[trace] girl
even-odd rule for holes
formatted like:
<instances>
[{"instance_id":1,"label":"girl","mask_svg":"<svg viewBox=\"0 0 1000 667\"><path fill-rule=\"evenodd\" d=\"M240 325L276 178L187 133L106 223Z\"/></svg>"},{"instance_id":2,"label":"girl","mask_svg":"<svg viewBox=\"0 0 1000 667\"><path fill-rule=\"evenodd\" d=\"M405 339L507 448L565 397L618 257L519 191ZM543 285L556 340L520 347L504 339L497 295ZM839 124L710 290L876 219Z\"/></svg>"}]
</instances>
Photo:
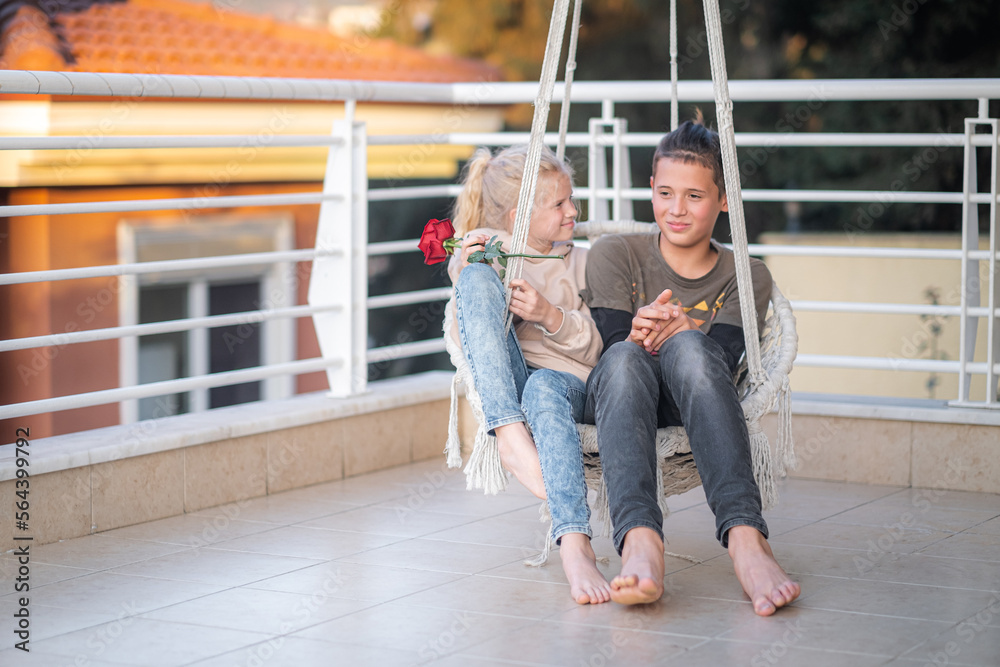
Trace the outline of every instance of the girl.
<instances>
[{"instance_id":1,"label":"girl","mask_svg":"<svg viewBox=\"0 0 1000 667\"><path fill-rule=\"evenodd\" d=\"M504 333L507 310L503 285L493 266L468 262L468 257L496 234L509 252L518 196L528 148L521 144L492 155L488 149L478 149L466 166L463 189L456 201L453 218L458 233L465 236L461 256L453 256L448 269L455 287L457 333L481 398L488 432L497 437L502 464L537 497L547 499L553 521L553 532L574 599L581 604L607 602L610 598L610 586L596 567L581 449L575 423L582 419L586 396L585 381L602 352L603 343L588 310L579 295L584 280L585 249L574 247L571 241L577 212L572 200L572 174L569 167L546 148L543 152L525 253L541 255L563 255L563 259L523 259L522 278L513 280L509 309L515 316L510 335Z\"/></svg>"}]
</instances>

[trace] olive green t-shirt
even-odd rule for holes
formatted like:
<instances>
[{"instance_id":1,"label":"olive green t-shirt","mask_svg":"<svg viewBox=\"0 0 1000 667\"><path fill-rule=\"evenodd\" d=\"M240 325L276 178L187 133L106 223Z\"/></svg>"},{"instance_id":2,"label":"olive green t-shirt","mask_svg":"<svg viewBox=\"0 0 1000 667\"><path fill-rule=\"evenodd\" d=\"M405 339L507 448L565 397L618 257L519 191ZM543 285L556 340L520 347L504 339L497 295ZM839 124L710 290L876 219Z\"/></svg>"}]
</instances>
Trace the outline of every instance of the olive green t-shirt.
<instances>
[{"instance_id":1,"label":"olive green t-shirt","mask_svg":"<svg viewBox=\"0 0 1000 667\"><path fill-rule=\"evenodd\" d=\"M733 252L712 240L712 245L719 252L715 266L702 277L691 279L680 276L667 264L659 250L659 231L654 233L607 235L597 240L589 253L586 271L586 287L580 294L589 308L606 308L629 312L634 316L638 309L652 303L663 290L669 288L673 291L672 303L678 303L706 334L714 324L721 323L743 328ZM752 257L750 265L758 317L758 330L762 331L772 288L772 279L765 263Z\"/></svg>"}]
</instances>

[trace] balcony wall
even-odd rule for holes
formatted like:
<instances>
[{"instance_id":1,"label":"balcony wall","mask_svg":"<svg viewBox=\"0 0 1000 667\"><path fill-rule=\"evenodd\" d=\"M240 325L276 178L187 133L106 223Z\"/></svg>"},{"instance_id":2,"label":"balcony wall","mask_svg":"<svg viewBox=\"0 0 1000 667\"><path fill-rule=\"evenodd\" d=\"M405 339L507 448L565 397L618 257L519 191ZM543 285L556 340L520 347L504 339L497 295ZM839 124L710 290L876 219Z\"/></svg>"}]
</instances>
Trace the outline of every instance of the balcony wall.
<instances>
[{"instance_id":1,"label":"balcony wall","mask_svg":"<svg viewBox=\"0 0 1000 667\"><path fill-rule=\"evenodd\" d=\"M372 383L368 394L348 399L334 399L319 393L30 441L29 530L15 528L16 472L14 445L0 446L0 552L16 547L15 537L32 536L34 544L44 544L352 476L421 460L442 457L448 422L451 373L435 372ZM875 405L808 395L794 399L793 429L799 465L792 477L1000 493L1000 462L994 454L1000 436L1000 415L987 411L946 409L942 402L924 401ZM464 447L472 442L476 426L470 408L460 399L459 425ZM775 419L765 418L765 426L773 442Z\"/></svg>"},{"instance_id":2,"label":"balcony wall","mask_svg":"<svg viewBox=\"0 0 1000 667\"><path fill-rule=\"evenodd\" d=\"M14 536L32 536L34 543L48 543L347 477L442 455L447 433L451 373L436 372L373 383L369 393L350 399L331 399L321 392L278 401L251 404L29 441L29 530L15 529L15 445L0 446L0 552L15 548ZM470 410L460 410L460 426L466 434L472 425Z\"/></svg>"}]
</instances>

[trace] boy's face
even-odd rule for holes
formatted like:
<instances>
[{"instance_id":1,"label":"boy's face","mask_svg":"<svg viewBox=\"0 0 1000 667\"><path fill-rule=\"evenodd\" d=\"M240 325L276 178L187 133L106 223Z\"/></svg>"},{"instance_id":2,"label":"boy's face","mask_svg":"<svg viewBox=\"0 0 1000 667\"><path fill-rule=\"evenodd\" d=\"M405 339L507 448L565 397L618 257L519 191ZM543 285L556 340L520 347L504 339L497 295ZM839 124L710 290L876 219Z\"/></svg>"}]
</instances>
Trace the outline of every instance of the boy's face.
<instances>
[{"instance_id":1,"label":"boy's face","mask_svg":"<svg viewBox=\"0 0 1000 667\"><path fill-rule=\"evenodd\" d=\"M721 197L710 169L696 163L686 163L678 160L663 158L658 161L655 171L650 180L654 217L664 239L670 245L681 248L691 248L708 243L719 213L729 209L724 193Z\"/></svg>"}]
</instances>

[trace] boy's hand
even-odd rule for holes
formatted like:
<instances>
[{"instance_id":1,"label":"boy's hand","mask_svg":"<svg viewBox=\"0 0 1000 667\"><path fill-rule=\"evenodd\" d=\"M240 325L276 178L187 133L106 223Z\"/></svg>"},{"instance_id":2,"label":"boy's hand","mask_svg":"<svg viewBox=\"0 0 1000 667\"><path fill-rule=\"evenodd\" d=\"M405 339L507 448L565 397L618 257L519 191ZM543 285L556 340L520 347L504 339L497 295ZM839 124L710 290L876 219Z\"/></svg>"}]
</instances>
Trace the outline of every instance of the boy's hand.
<instances>
[{"instance_id":1,"label":"boy's hand","mask_svg":"<svg viewBox=\"0 0 1000 667\"><path fill-rule=\"evenodd\" d=\"M661 328L657 331L652 332L643 342L644 348L652 354L657 354L663 343L678 332L688 330L700 330L696 323L686 314L681 306L670 306L670 313L669 320L666 316L661 321Z\"/></svg>"},{"instance_id":2,"label":"boy's hand","mask_svg":"<svg viewBox=\"0 0 1000 667\"><path fill-rule=\"evenodd\" d=\"M697 325L684 311L680 305L673 305L669 301L673 293L668 289L661 293L653 303L639 310L633 321L633 327L630 338L649 352L655 354L666 340L680 331L698 329Z\"/></svg>"},{"instance_id":3,"label":"boy's hand","mask_svg":"<svg viewBox=\"0 0 1000 667\"><path fill-rule=\"evenodd\" d=\"M526 281L522 279L514 279L509 282L512 289L509 309L515 315L526 321L541 324L550 334L558 331L561 326L564 315Z\"/></svg>"},{"instance_id":4,"label":"boy's hand","mask_svg":"<svg viewBox=\"0 0 1000 667\"><path fill-rule=\"evenodd\" d=\"M640 346L644 346L644 342L651 332L658 330L664 309L670 306L671 290L665 289L650 305L639 309L632 321L632 328L628 338Z\"/></svg>"}]
</instances>

